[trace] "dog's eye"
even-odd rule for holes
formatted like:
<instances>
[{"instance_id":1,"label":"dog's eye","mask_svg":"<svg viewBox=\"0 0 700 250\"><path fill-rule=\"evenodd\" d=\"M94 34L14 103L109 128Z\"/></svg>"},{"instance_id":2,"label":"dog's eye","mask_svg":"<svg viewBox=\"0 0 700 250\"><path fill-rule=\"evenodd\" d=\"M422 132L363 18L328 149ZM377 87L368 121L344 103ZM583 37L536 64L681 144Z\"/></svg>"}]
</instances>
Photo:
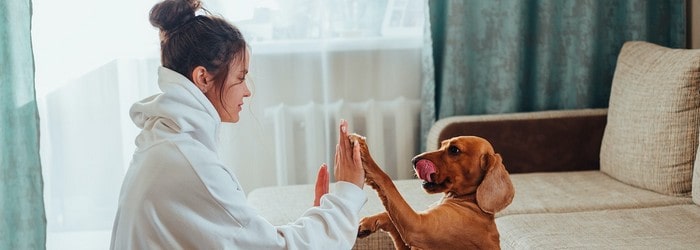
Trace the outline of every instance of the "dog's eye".
<instances>
[{"instance_id":1,"label":"dog's eye","mask_svg":"<svg viewBox=\"0 0 700 250\"><path fill-rule=\"evenodd\" d=\"M448 148L448 152L451 154L456 154L460 153L460 151L458 147L454 146L451 146Z\"/></svg>"}]
</instances>

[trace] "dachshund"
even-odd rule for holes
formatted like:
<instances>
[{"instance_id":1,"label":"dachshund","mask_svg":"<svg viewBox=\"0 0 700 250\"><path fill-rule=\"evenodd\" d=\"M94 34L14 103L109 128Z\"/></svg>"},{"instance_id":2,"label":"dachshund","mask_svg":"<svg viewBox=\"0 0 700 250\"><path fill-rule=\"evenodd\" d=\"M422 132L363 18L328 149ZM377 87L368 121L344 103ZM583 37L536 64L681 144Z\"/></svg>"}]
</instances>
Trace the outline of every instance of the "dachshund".
<instances>
[{"instance_id":1,"label":"dachshund","mask_svg":"<svg viewBox=\"0 0 700 250\"><path fill-rule=\"evenodd\" d=\"M422 187L429 194L444 193L443 198L425 211L419 212L414 211L401 195L388 175L382 171L372 158L364 137L357 134L351 134L349 139L360 144L362 161L365 172L365 183L376 191L386 211L361 219L357 237L364 238L380 229L389 233L396 249L500 249L499 233L495 221L495 213L507 207L512 201L515 191L500 154L495 153L491 144L485 139L474 136L461 136L444 140L438 150L417 155L411 160L416 174L423 182Z\"/></svg>"}]
</instances>

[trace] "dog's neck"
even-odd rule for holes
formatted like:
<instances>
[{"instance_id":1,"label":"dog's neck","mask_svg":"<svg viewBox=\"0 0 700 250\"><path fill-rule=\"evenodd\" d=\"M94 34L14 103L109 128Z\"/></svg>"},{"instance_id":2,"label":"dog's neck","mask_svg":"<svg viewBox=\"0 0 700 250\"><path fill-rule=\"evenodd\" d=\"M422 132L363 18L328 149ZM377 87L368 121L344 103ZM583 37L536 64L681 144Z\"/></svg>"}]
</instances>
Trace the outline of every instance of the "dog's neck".
<instances>
[{"instance_id":1,"label":"dog's neck","mask_svg":"<svg viewBox=\"0 0 700 250\"><path fill-rule=\"evenodd\" d=\"M452 192L446 192L445 195L444 199L456 199L468 201L476 203L476 192L464 194L456 194Z\"/></svg>"}]
</instances>

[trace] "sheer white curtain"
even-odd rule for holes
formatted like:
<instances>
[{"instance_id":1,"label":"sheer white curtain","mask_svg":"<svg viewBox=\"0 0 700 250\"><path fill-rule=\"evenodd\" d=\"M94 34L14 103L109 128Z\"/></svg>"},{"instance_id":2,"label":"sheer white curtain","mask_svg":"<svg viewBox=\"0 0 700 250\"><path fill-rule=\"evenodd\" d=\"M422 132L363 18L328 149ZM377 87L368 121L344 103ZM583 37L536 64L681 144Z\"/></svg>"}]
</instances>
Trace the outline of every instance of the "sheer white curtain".
<instances>
[{"instance_id":1,"label":"sheer white curtain","mask_svg":"<svg viewBox=\"0 0 700 250\"><path fill-rule=\"evenodd\" d=\"M120 185L134 149L134 139L138 131L128 118L128 109L133 102L158 92L156 84L156 69L159 65L159 45L157 30L147 22L148 11L158 0L126 0L122 1L72 0L62 1L34 0L33 41L36 64L36 79L41 121L41 144L44 173L49 249L104 249L108 247L113 217L115 213ZM277 107L296 107L314 103L323 106L340 103L377 103L394 101L398 98L418 100L421 74L420 56L424 18L423 1L403 0L274 0L260 1L203 0L205 8L230 20L242 30L252 49L250 84L253 96L246 101L240 123L225 125L220 138L221 156L237 175L247 191L260 187L284 184L299 184L309 182L313 177L296 179L281 184L279 178L276 125L270 111ZM321 149L322 156L295 162L287 172L305 172L316 169L323 162L332 163L335 135L328 118L342 116L330 110L320 117L326 124L317 131L320 145L309 145L309 141L300 141L293 146L296 153L303 154L309 148ZM351 126L363 132L365 121L357 119ZM400 102L398 112L414 112L402 107ZM294 128L287 133L298 133Z\"/></svg>"}]
</instances>

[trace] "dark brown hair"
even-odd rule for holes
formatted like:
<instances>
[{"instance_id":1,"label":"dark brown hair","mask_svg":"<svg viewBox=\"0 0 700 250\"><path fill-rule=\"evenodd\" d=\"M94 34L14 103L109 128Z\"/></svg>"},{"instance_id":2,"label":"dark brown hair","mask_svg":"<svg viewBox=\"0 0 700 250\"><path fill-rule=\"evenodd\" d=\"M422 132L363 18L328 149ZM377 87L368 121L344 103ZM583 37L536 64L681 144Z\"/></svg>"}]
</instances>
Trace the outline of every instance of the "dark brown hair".
<instances>
[{"instance_id":1,"label":"dark brown hair","mask_svg":"<svg viewBox=\"0 0 700 250\"><path fill-rule=\"evenodd\" d=\"M202 66L214 75L214 85L221 90L228 74L229 66L234 58L242 60L247 56L246 51L247 44L239 29L222 18L210 14L205 9L206 15L195 15L202 8L200 0L164 0L153 7L150 12L149 20L152 25L160 29L161 35L161 62L163 66L179 73L193 81L191 74L195 67Z\"/></svg>"}]
</instances>

